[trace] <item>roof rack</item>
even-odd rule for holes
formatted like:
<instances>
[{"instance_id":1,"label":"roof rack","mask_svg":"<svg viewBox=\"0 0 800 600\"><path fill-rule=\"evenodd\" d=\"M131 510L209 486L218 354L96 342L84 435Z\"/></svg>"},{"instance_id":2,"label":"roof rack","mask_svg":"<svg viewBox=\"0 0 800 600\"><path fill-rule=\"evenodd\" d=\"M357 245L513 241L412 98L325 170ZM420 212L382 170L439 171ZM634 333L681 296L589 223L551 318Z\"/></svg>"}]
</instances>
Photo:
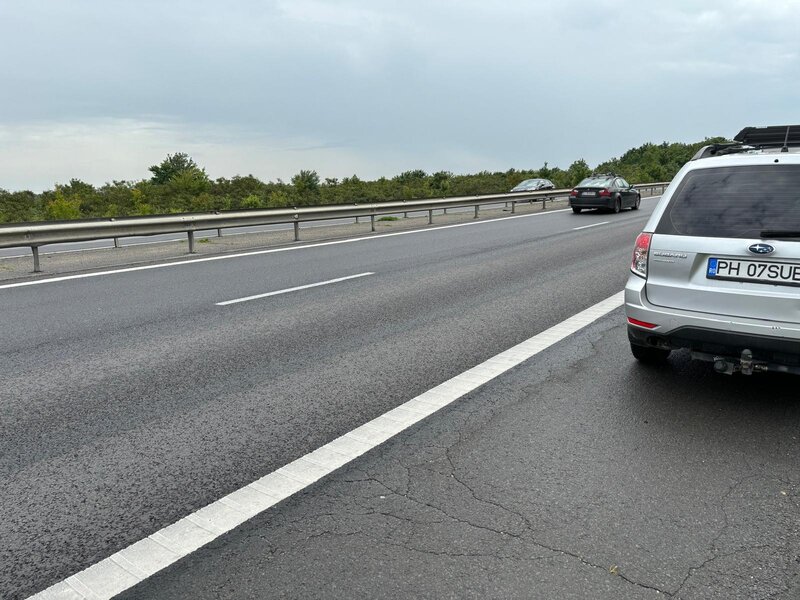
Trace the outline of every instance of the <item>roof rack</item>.
<instances>
[{"instance_id":1,"label":"roof rack","mask_svg":"<svg viewBox=\"0 0 800 600\"><path fill-rule=\"evenodd\" d=\"M729 143L717 143L708 145L703 147L693 156L691 160L696 160L709 157L748 151L756 149L755 147L743 145L737 142L731 142Z\"/></svg>"},{"instance_id":2,"label":"roof rack","mask_svg":"<svg viewBox=\"0 0 800 600\"><path fill-rule=\"evenodd\" d=\"M696 160L713 156L745 152L767 148L780 148L782 152L788 152L789 148L800 146L800 125L783 125L779 126L755 127L745 127L733 138L735 142L711 144L700 149L691 160Z\"/></svg>"},{"instance_id":3,"label":"roof rack","mask_svg":"<svg viewBox=\"0 0 800 600\"><path fill-rule=\"evenodd\" d=\"M733 139L738 142L749 145L761 147L773 147L780 146L783 151L787 151L790 145L796 146L800 145L800 125L783 125L779 126L755 127L747 127L741 130Z\"/></svg>"}]
</instances>

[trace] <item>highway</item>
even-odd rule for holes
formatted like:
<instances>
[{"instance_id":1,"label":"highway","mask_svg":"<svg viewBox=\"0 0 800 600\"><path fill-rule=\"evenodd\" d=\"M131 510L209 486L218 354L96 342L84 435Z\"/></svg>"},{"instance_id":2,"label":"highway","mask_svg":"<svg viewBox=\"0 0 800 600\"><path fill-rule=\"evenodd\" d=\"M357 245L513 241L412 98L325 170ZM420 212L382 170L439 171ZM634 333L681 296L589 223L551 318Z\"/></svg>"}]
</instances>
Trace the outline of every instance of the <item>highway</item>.
<instances>
[{"instance_id":1,"label":"highway","mask_svg":"<svg viewBox=\"0 0 800 600\"><path fill-rule=\"evenodd\" d=\"M480 364L604 302L604 312L580 329L473 389L446 407L122 594L130 598L396 597L597 598L796 598L800 588L800 476L796 379L785 377L724 378L679 354L661 371L635 364L628 350L621 311L613 300L626 281L632 243L657 201L643 198L642 209L616 215L558 210L434 228L284 247L172 263L0 285L0 415L0 597L17 599L42 591Z\"/></svg>"}]
</instances>

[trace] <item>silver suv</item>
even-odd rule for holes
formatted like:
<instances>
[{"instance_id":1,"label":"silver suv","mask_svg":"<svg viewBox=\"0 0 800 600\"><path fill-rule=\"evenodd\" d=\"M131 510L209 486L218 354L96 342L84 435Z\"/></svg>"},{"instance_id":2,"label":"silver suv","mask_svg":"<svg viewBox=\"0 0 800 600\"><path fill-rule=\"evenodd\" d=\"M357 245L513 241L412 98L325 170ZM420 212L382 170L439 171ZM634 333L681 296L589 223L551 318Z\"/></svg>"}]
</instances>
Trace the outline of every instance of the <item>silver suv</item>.
<instances>
[{"instance_id":1,"label":"silver suv","mask_svg":"<svg viewBox=\"0 0 800 600\"><path fill-rule=\"evenodd\" d=\"M719 373L774 371L800 373L800 125L742 129L731 144L718 144L705 147L674 177L643 231L636 240L630 276L625 289L625 305L631 349L637 359L647 362L663 362L673 349L689 349L693 358L712 362Z\"/></svg>"}]
</instances>

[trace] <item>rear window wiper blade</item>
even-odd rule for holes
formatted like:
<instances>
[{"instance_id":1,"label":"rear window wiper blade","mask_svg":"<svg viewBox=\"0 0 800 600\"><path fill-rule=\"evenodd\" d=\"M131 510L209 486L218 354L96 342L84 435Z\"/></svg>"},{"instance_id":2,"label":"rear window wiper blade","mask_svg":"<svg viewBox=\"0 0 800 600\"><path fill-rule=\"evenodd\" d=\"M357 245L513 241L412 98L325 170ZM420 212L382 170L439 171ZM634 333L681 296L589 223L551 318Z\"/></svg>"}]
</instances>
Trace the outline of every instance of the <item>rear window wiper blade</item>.
<instances>
[{"instance_id":1,"label":"rear window wiper blade","mask_svg":"<svg viewBox=\"0 0 800 600\"><path fill-rule=\"evenodd\" d=\"M760 232L760 238L800 238L800 231L796 230L765 230Z\"/></svg>"}]
</instances>

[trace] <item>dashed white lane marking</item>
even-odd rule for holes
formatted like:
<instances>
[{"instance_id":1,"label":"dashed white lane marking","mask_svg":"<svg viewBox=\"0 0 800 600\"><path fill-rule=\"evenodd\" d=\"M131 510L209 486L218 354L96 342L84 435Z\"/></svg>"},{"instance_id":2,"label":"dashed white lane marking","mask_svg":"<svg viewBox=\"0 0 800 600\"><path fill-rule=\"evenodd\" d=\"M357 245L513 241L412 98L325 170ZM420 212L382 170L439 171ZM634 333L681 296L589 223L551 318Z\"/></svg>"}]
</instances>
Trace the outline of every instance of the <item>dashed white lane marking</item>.
<instances>
[{"instance_id":1,"label":"dashed white lane marking","mask_svg":"<svg viewBox=\"0 0 800 600\"><path fill-rule=\"evenodd\" d=\"M302 457L222 498L70 577L31 597L37 600L104 600L121 593L310 485L479 387L583 328L622 305L624 292L620 292L435 387Z\"/></svg>"},{"instance_id":2,"label":"dashed white lane marking","mask_svg":"<svg viewBox=\"0 0 800 600\"><path fill-rule=\"evenodd\" d=\"M362 237L269 249L222 255L157 264L64 276L0 285L0 290L95 277L193 264L275 253L310 249L314 248L358 242L363 242L399 236L429 233L447 229L490 224L506 220L545 216L565 212L571 209L561 209L531 214L510 216L481 221L448 225L418 230L405 231L382 234L366 237Z\"/></svg>"},{"instance_id":3,"label":"dashed white lane marking","mask_svg":"<svg viewBox=\"0 0 800 600\"><path fill-rule=\"evenodd\" d=\"M348 280L374 275L373 271L337 278L321 282L294 287L276 291L225 301L216 303L217 306L225 306L238 303L284 294L292 292L322 286L332 284Z\"/></svg>"},{"instance_id":4,"label":"dashed white lane marking","mask_svg":"<svg viewBox=\"0 0 800 600\"><path fill-rule=\"evenodd\" d=\"M611 222L605 221L607 222L601 222L573 228L573 231L581 230L584 229L598 226L603 225L610 223Z\"/></svg>"}]
</instances>

